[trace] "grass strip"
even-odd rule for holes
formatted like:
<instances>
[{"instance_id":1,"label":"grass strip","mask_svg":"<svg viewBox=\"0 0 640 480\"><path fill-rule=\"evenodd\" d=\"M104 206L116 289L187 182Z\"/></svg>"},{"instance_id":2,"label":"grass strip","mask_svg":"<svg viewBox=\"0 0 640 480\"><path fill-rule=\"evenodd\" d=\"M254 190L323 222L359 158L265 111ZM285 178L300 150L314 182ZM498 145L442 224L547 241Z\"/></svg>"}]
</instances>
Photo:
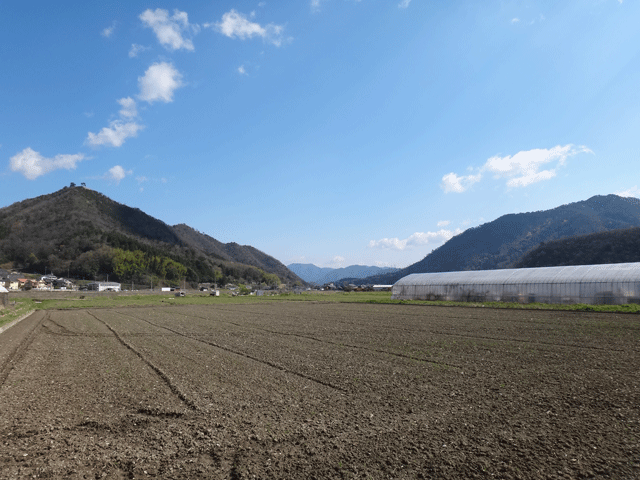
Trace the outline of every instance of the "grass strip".
<instances>
[{"instance_id":1,"label":"grass strip","mask_svg":"<svg viewBox=\"0 0 640 480\"><path fill-rule=\"evenodd\" d=\"M451 306L473 308L509 309L528 310L547 310L624 313L640 313L640 304L610 305L570 304L569 305L536 303L527 304L503 302L467 302L404 300L392 300L390 292L305 292L300 294L288 293L262 296L248 295L235 297L224 293L218 297L212 297L207 294L195 293L181 297L165 294L121 295L116 294L105 296L81 295L69 295L56 299L46 299L28 298L16 299L13 310L0 317L0 325L20 316L24 312L34 309L106 308L137 306L205 305L226 304L246 304L285 301L305 301L310 302L391 304L437 306Z\"/></svg>"}]
</instances>

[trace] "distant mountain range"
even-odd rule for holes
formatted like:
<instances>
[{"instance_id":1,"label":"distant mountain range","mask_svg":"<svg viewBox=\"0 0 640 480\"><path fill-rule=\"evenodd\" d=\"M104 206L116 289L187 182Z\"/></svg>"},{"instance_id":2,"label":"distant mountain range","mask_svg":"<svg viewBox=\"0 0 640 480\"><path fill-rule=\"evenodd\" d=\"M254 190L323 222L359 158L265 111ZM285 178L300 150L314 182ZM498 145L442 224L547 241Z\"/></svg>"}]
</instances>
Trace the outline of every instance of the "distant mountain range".
<instances>
[{"instance_id":1,"label":"distant mountain range","mask_svg":"<svg viewBox=\"0 0 640 480\"><path fill-rule=\"evenodd\" d=\"M395 268L370 266L354 265L342 268L318 267L312 264L308 264L293 263L287 267L298 276L307 282L322 285L334 282L343 278L349 277L355 279L376 275L391 273L399 270Z\"/></svg>"},{"instance_id":2,"label":"distant mountain range","mask_svg":"<svg viewBox=\"0 0 640 480\"><path fill-rule=\"evenodd\" d=\"M274 283L283 282L305 284L302 280L277 260L253 247L229 243L225 244L184 224L170 226L138 209L121 204L95 191L82 187L70 186L50 194L22 201L0 209L0 266L22 269L26 272L51 272L60 275L91 279L108 275L110 279L140 283L164 281L175 283L184 279L193 282L257 282Z\"/></svg>"},{"instance_id":3,"label":"distant mountain range","mask_svg":"<svg viewBox=\"0 0 640 480\"><path fill-rule=\"evenodd\" d=\"M544 243L571 237L634 227L640 227L640 200L612 195L591 197L587 200L568 204L544 211L504 215L493 221L467 230L451 239L418 262L395 272L367 277L359 280L363 283L372 284L391 284L410 273L420 273L511 268L519 264L524 255ZM571 252L573 264L600 263L595 253L586 254L585 249ZM352 279L346 278L339 282L348 282Z\"/></svg>"}]
</instances>

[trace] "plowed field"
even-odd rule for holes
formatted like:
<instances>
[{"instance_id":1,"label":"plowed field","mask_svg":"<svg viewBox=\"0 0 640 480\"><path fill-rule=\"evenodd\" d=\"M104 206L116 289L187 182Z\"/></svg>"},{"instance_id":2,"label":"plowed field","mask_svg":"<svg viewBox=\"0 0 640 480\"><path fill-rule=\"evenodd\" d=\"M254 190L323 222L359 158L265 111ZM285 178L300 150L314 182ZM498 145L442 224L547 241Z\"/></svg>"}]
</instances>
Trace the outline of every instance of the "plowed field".
<instances>
[{"instance_id":1,"label":"plowed field","mask_svg":"<svg viewBox=\"0 0 640 480\"><path fill-rule=\"evenodd\" d=\"M632 315L392 305L276 302L269 303L37 312L0 335L0 478L230 478L415 478L460 479L640 478L640 319Z\"/></svg>"}]
</instances>

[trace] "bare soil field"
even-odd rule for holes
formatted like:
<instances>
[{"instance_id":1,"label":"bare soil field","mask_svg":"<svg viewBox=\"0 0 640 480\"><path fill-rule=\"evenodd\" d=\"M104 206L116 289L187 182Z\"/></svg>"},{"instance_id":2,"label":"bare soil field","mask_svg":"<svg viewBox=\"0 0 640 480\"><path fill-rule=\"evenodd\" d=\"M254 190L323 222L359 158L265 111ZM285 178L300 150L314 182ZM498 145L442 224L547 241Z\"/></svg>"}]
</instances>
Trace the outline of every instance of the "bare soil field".
<instances>
[{"instance_id":1,"label":"bare soil field","mask_svg":"<svg viewBox=\"0 0 640 480\"><path fill-rule=\"evenodd\" d=\"M0 335L0 478L168 478L183 479L206 478L239 479L263 478L586 479L639 479L640 475L640 318L634 315L393 305L277 302L228 305L124 308L37 312Z\"/></svg>"}]
</instances>

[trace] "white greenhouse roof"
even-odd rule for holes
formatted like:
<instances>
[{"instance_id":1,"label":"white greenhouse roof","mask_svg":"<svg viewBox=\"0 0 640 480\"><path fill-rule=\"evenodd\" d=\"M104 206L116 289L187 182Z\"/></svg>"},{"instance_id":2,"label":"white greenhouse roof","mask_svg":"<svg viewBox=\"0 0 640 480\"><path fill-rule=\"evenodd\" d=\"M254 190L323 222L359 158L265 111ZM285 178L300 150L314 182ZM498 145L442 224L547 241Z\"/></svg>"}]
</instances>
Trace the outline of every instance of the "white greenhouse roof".
<instances>
[{"instance_id":1,"label":"white greenhouse roof","mask_svg":"<svg viewBox=\"0 0 640 480\"><path fill-rule=\"evenodd\" d=\"M448 272L411 274L398 280L395 285L448 285L465 284L488 285L507 283L512 284L540 284L563 283L593 283L616 282L640 282L640 263L622 263L618 264L587 265L575 266L510 269Z\"/></svg>"}]
</instances>

